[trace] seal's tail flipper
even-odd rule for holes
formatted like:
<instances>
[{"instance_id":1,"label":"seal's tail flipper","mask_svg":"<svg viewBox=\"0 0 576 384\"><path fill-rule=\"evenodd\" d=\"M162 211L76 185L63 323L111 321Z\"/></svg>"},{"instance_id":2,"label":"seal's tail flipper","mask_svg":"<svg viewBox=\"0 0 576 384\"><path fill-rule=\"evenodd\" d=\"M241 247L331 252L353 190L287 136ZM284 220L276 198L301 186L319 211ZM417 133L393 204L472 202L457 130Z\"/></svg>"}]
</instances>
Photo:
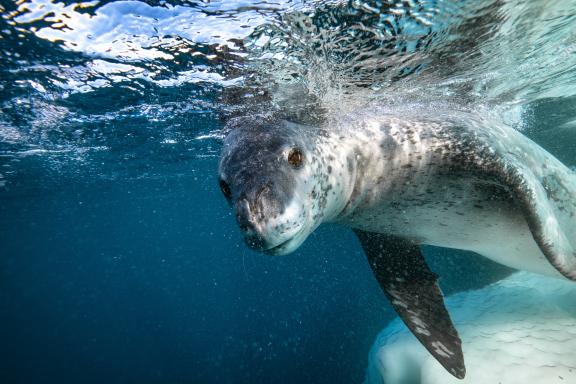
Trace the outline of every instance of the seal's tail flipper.
<instances>
[{"instance_id":1,"label":"seal's tail flipper","mask_svg":"<svg viewBox=\"0 0 576 384\"><path fill-rule=\"evenodd\" d=\"M554 158L544 159L544 164L537 167L531 167L524 161L510 162L499 167L499 182L507 186L518 200L533 237L543 253L551 264L566 278L576 281L576 175Z\"/></svg>"},{"instance_id":2,"label":"seal's tail flipper","mask_svg":"<svg viewBox=\"0 0 576 384\"><path fill-rule=\"evenodd\" d=\"M442 293L437 283L437 277L428 267L418 245L399 238L381 234L371 233L355 230L375 275L380 285L397 313L415 336L446 370L459 379L465 378L465 368L463 355L461 347L461 341L445 307Z\"/></svg>"}]
</instances>

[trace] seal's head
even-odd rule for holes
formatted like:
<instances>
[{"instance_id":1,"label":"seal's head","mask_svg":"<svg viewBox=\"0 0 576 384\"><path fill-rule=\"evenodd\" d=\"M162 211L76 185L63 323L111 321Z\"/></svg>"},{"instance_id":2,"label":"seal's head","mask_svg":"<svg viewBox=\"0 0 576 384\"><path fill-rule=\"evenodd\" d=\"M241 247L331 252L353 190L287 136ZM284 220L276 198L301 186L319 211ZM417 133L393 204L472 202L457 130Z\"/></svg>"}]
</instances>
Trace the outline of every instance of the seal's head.
<instances>
[{"instance_id":1,"label":"seal's head","mask_svg":"<svg viewBox=\"0 0 576 384\"><path fill-rule=\"evenodd\" d=\"M240 228L245 236L246 243L251 247L274 255L287 254L299 247L308 236L320 223L326 203L327 189L322 187L322 181L318 176L319 163L315 140L310 140L308 128L284 121L273 121L252 117L239 119L231 123L230 132L224 142L219 168L219 177L220 189L233 208Z\"/></svg>"}]
</instances>

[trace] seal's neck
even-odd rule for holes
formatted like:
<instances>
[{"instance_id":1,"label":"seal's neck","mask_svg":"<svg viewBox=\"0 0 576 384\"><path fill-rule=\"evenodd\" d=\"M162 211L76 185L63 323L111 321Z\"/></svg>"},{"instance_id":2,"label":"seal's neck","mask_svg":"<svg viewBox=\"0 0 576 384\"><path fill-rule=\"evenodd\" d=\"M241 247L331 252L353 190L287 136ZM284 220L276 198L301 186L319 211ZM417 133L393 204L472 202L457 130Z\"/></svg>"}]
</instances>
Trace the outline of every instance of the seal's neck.
<instances>
[{"instance_id":1,"label":"seal's neck","mask_svg":"<svg viewBox=\"0 0 576 384\"><path fill-rule=\"evenodd\" d=\"M333 135L332 141L328 146L332 151L339 172L335 175L340 181L336 195L341 197L333 203L330 217L332 221L346 222L353 219L350 213L358 213L358 210L371 210L375 203L389 200L390 196L401 194L415 173L419 171L426 173L432 163L430 157L442 143L432 134L435 127L431 126L424 130L417 123L387 116L378 116L349 122L347 126L340 127L340 133Z\"/></svg>"},{"instance_id":2,"label":"seal's neck","mask_svg":"<svg viewBox=\"0 0 576 384\"><path fill-rule=\"evenodd\" d=\"M319 161L318 159L315 169L318 190L323 193L319 202L322 209L321 222L331 222L338 221L348 205L356 185L357 171L358 169L356 143L350 141L351 137L339 134L331 134L317 139L316 146Z\"/></svg>"}]
</instances>

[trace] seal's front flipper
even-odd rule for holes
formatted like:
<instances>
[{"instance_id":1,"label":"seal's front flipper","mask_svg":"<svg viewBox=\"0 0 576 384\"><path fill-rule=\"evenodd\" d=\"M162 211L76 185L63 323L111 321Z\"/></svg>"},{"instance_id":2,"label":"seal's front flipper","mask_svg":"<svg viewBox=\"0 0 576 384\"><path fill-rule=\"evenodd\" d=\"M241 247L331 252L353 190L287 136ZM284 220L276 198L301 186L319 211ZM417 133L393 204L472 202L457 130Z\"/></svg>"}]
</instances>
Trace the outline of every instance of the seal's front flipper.
<instances>
[{"instance_id":1,"label":"seal's front flipper","mask_svg":"<svg viewBox=\"0 0 576 384\"><path fill-rule=\"evenodd\" d=\"M461 380L465 375L465 368L460 339L447 311L444 304L443 296L437 283L437 277L428 267L418 245L396 237L381 234L371 233L354 230L367 256L371 267L381 287L400 317L416 337L447 371Z\"/></svg>"}]
</instances>

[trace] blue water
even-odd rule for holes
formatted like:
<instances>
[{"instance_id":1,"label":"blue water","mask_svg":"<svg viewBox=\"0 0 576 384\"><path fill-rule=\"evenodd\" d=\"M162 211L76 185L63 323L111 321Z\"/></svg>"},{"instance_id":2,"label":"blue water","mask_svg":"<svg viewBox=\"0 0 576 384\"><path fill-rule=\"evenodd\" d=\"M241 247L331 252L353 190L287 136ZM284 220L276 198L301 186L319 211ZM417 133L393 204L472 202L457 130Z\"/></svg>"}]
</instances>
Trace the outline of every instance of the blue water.
<instances>
[{"instance_id":1,"label":"blue water","mask_svg":"<svg viewBox=\"0 0 576 384\"><path fill-rule=\"evenodd\" d=\"M326 231L293 257L273 260L245 251L224 203L214 197L213 161L205 163L199 176L209 178L199 183L195 176L124 182L104 182L97 185L71 185L39 195L2 200L2 292L0 297L2 324L2 383L51 382L196 382L200 383L241 382L328 382L352 376L360 377L365 364L365 354L387 311L367 266L356 247L339 246L325 251L322 246L344 236L352 243L352 235ZM336 368L344 361L350 362L343 372Z\"/></svg>"},{"instance_id":2,"label":"blue water","mask_svg":"<svg viewBox=\"0 0 576 384\"><path fill-rule=\"evenodd\" d=\"M294 119L313 119L336 108L352 108L369 101L441 97L443 101L475 99L523 131L570 166L576 165L576 94L574 16L569 5L548 14L499 9L499 1L472 7L480 15L476 23L464 23L462 9L450 2L423 1L408 18L373 17L369 7L339 8L337 2L137 2L93 2L82 7L72 1L29 0L17 3L0 0L0 299L0 383L349 383L363 380L368 352L376 335L394 316L378 286L353 235L342 227L322 227L293 255L272 258L247 250L220 190L216 174L222 127L228 117L263 109L281 110ZM507 273L497 266L462 262L464 255L451 251L427 248L427 254L447 293L481 286ZM524 28L524 35L535 36L531 43L489 37L490 26L509 23ZM506 51L518 61L491 63L475 54L496 49L504 41ZM293 20L309 17L327 36L325 41ZM379 36L377 41L361 32L339 35L357 25L355 17ZM381 7L379 15L392 14L378 1L362 4ZM466 30L483 38L471 42Z\"/></svg>"}]
</instances>

